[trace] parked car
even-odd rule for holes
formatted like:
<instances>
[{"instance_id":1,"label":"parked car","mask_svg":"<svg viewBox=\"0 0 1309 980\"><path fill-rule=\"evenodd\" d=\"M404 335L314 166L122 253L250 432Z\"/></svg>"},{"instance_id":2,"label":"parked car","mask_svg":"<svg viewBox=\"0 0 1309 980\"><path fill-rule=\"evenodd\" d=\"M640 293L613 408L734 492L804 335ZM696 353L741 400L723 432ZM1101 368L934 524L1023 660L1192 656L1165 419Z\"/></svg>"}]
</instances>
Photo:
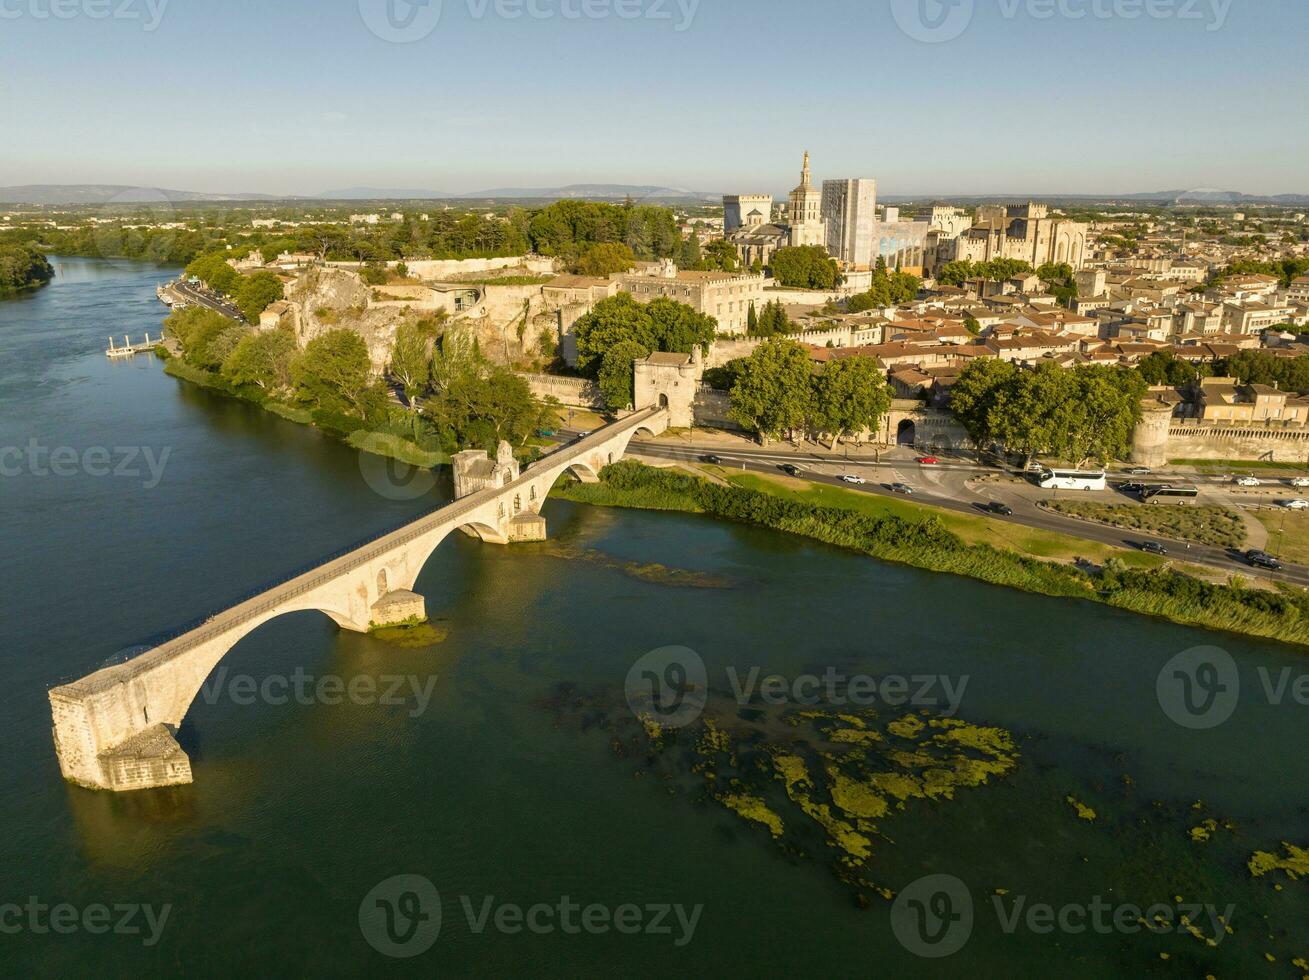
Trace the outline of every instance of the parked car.
<instances>
[{"instance_id":1,"label":"parked car","mask_svg":"<svg viewBox=\"0 0 1309 980\"><path fill-rule=\"evenodd\" d=\"M1150 475L1152 472L1151 468L1142 466L1128 468L1125 473L1135 476L1143 476Z\"/></svg>"},{"instance_id":2,"label":"parked car","mask_svg":"<svg viewBox=\"0 0 1309 980\"><path fill-rule=\"evenodd\" d=\"M1261 550L1250 550L1245 556L1247 561L1252 567L1263 568L1271 570L1281 570L1283 566L1281 562L1275 557Z\"/></svg>"},{"instance_id":3,"label":"parked car","mask_svg":"<svg viewBox=\"0 0 1309 980\"><path fill-rule=\"evenodd\" d=\"M1003 516L1011 516L1015 513L1010 506L1001 502L992 502L985 507L989 512Z\"/></svg>"},{"instance_id":4,"label":"parked car","mask_svg":"<svg viewBox=\"0 0 1309 980\"><path fill-rule=\"evenodd\" d=\"M553 438L558 434L553 430L542 429L537 432L538 437L545 438Z\"/></svg>"},{"instance_id":5,"label":"parked car","mask_svg":"<svg viewBox=\"0 0 1309 980\"><path fill-rule=\"evenodd\" d=\"M1282 501L1282 506L1287 509L1292 510L1304 510L1309 509L1309 499L1294 499Z\"/></svg>"},{"instance_id":6,"label":"parked car","mask_svg":"<svg viewBox=\"0 0 1309 980\"><path fill-rule=\"evenodd\" d=\"M867 481L862 477L855 475L844 475L840 478L844 483L855 485L865 485Z\"/></svg>"},{"instance_id":7,"label":"parked car","mask_svg":"<svg viewBox=\"0 0 1309 980\"><path fill-rule=\"evenodd\" d=\"M710 454L702 457L702 462L709 464L718 465L722 464L722 459L716 455Z\"/></svg>"},{"instance_id":8,"label":"parked car","mask_svg":"<svg viewBox=\"0 0 1309 980\"><path fill-rule=\"evenodd\" d=\"M1168 551L1164 546L1156 542L1145 542L1140 547L1143 552L1160 556L1168 556Z\"/></svg>"},{"instance_id":9,"label":"parked car","mask_svg":"<svg viewBox=\"0 0 1309 980\"><path fill-rule=\"evenodd\" d=\"M1247 487L1257 487L1261 486L1261 481L1253 476L1246 476L1235 479L1236 486Z\"/></svg>"},{"instance_id":10,"label":"parked car","mask_svg":"<svg viewBox=\"0 0 1309 980\"><path fill-rule=\"evenodd\" d=\"M1309 488L1309 477L1297 477L1290 481L1290 486L1297 488Z\"/></svg>"},{"instance_id":11,"label":"parked car","mask_svg":"<svg viewBox=\"0 0 1309 980\"><path fill-rule=\"evenodd\" d=\"M938 457L928 455L918 458L917 461L920 465L936 465L940 463L940 461Z\"/></svg>"},{"instance_id":12,"label":"parked car","mask_svg":"<svg viewBox=\"0 0 1309 980\"><path fill-rule=\"evenodd\" d=\"M893 492L906 495L911 495L916 491L909 485L901 482L897 482L890 485L889 489Z\"/></svg>"}]
</instances>

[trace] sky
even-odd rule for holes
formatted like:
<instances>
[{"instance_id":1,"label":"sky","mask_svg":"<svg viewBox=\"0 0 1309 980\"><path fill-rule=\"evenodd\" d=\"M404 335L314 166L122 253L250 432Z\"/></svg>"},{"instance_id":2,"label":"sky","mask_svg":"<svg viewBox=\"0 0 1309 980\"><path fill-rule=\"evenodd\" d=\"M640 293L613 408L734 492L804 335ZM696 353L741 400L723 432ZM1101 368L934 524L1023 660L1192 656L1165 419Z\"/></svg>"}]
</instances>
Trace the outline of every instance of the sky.
<instances>
[{"instance_id":1,"label":"sky","mask_svg":"<svg viewBox=\"0 0 1309 980\"><path fill-rule=\"evenodd\" d=\"M815 178L876 176L880 195L1112 194L1207 187L1257 194L1309 193L1308 0L418 0L71 0L0 0L0 184L109 183L228 193L310 194L343 187L402 187L461 193L497 187L600 183L651 184L719 193L785 193L798 182L802 152L811 150Z\"/></svg>"}]
</instances>

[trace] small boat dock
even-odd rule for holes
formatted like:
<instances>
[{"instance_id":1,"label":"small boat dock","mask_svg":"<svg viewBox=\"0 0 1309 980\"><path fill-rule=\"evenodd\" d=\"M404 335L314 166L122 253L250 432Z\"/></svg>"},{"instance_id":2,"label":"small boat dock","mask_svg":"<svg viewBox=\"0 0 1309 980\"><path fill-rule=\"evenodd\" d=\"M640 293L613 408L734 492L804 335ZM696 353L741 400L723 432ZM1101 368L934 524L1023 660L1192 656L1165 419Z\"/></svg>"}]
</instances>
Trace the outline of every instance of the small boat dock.
<instances>
[{"instance_id":1,"label":"small boat dock","mask_svg":"<svg viewBox=\"0 0 1309 980\"><path fill-rule=\"evenodd\" d=\"M144 342L136 344L132 343L127 335L123 336L123 344L116 346L112 335L109 339L109 346L105 354L111 358L129 357L139 353L147 353L152 352L158 347L164 344L162 336L152 340L147 332Z\"/></svg>"}]
</instances>

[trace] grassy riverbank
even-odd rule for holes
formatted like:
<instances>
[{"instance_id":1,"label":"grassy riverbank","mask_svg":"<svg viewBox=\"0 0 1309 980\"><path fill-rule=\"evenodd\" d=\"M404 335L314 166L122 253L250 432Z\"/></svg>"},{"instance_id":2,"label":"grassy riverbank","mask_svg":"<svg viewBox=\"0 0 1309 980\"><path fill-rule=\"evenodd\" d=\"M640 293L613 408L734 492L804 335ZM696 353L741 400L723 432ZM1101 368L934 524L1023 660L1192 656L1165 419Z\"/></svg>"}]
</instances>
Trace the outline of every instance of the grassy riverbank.
<instances>
[{"instance_id":1,"label":"grassy riverbank","mask_svg":"<svg viewBox=\"0 0 1309 980\"><path fill-rule=\"evenodd\" d=\"M629 461L606 468L598 485L561 484L554 493L568 499L589 504L700 513L781 530L884 559L1047 595L1094 601L1187 624L1273 638L1309 646L1309 592L1287 588L1276 592L1210 583L1182 573L1156 560L1076 539L1080 556L1103 561L1103 571L1093 574L1071 565L987 543L973 522L993 523L984 518L950 514L908 502L890 502L833 488L812 487L795 492L771 481L736 477L726 486L680 472L659 470ZM1068 547L1042 532L1033 532L1039 554Z\"/></svg>"},{"instance_id":2,"label":"grassy riverbank","mask_svg":"<svg viewBox=\"0 0 1309 980\"><path fill-rule=\"evenodd\" d=\"M316 412L302 406L268 397L260 388L234 386L221 375L187 363L179 357L165 357L165 373L231 397L235 397L259 406L293 422L314 426L343 439L353 447L372 454L396 459L414 466L429 468L449 463L451 459L447 453L421 447L395 429L371 429L362 421L351 417L333 413Z\"/></svg>"}]
</instances>

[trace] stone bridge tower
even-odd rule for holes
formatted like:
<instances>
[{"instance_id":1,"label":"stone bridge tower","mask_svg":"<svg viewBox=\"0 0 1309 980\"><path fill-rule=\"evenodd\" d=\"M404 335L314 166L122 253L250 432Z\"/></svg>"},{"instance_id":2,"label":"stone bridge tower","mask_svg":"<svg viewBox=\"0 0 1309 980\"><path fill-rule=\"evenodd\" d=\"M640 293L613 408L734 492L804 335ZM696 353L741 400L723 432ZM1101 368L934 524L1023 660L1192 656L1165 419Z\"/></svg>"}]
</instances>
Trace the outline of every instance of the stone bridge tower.
<instances>
[{"instance_id":1,"label":"stone bridge tower","mask_svg":"<svg viewBox=\"0 0 1309 980\"><path fill-rule=\"evenodd\" d=\"M669 428L691 428L694 423L695 402L704 372L703 353L698 346L692 355L658 352L635 362L635 381L634 390L635 408L663 407L669 410Z\"/></svg>"}]
</instances>

